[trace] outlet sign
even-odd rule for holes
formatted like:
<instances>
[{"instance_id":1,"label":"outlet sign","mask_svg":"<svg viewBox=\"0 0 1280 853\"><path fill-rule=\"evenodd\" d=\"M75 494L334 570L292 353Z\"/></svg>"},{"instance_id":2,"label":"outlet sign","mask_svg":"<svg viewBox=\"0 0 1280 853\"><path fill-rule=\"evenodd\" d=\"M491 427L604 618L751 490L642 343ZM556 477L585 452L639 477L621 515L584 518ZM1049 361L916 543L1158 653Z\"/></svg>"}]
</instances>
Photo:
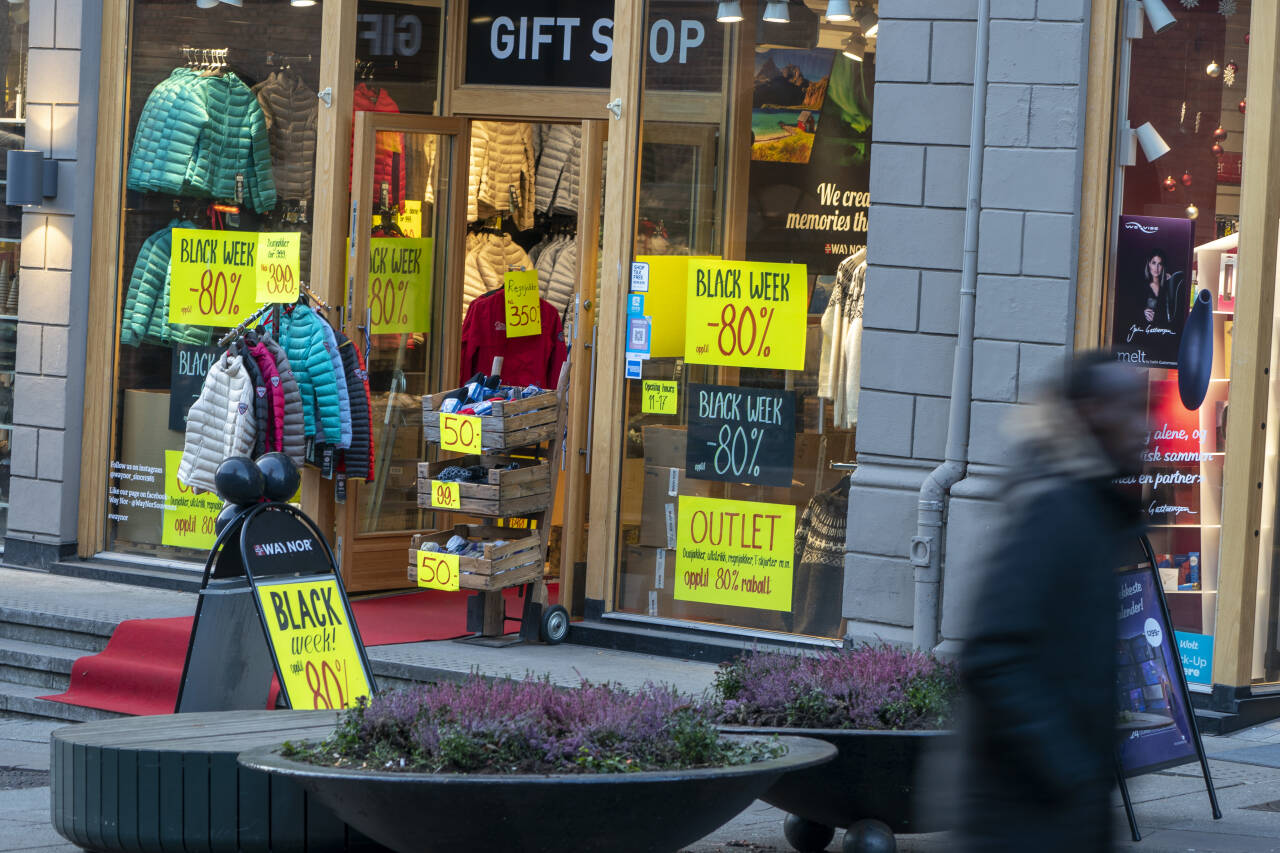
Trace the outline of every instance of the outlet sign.
<instances>
[{"instance_id":1,"label":"outlet sign","mask_svg":"<svg viewBox=\"0 0 1280 853\"><path fill-rule=\"evenodd\" d=\"M613 4L590 0L469 0L464 81L469 84L609 89L614 39ZM702 0L655 0L650 3L649 30L647 40L647 83L648 89L720 91L725 27L715 21L715 4Z\"/></svg>"}]
</instances>

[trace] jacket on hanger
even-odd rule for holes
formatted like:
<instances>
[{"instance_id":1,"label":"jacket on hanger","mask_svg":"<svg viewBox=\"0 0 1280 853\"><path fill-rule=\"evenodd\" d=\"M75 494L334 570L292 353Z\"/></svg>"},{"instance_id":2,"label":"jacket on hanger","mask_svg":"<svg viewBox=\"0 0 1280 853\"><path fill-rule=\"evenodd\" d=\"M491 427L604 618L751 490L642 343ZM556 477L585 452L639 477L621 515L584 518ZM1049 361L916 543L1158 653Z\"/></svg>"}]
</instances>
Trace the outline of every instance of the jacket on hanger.
<instances>
[{"instance_id":1,"label":"jacket on hanger","mask_svg":"<svg viewBox=\"0 0 1280 853\"><path fill-rule=\"evenodd\" d=\"M277 197L283 200L310 200L313 196L313 187L318 109L318 97L295 72L275 71L252 89L263 112L267 130Z\"/></svg>"},{"instance_id":2,"label":"jacket on hanger","mask_svg":"<svg viewBox=\"0 0 1280 853\"><path fill-rule=\"evenodd\" d=\"M535 168L532 125L522 122L477 121L472 123L468 193L468 222L496 215L513 218L521 230L532 228L535 205Z\"/></svg>"},{"instance_id":3,"label":"jacket on hanger","mask_svg":"<svg viewBox=\"0 0 1280 853\"><path fill-rule=\"evenodd\" d=\"M243 201L261 214L276 205L276 192L271 167L271 156L264 115L254 94L232 71L208 76L187 68L179 68L151 92L139 118L127 174L127 185L130 189L229 200L236 198L237 179L241 179Z\"/></svg>"},{"instance_id":4,"label":"jacket on hanger","mask_svg":"<svg viewBox=\"0 0 1280 853\"><path fill-rule=\"evenodd\" d=\"M498 235L483 233L468 236L467 247L464 263L464 284L463 307L467 308L472 300L490 290L503 287L505 274L509 268L533 269L534 265L525 251L507 234Z\"/></svg>"},{"instance_id":5,"label":"jacket on hanger","mask_svg":"<svg viewBox=\"0 0 1280 853\"><path fill-rule=\"evenodd\" d=\"M389 190L390 201L393 206L406 198L405 169L405 138L403 133L376 133L373 197L376 202L381 199L381 188L385 183ZM362 111L400 113L398 106L390 94L383 90L375 90L362 82L355 87L353 94L353 114ZM393 164L397 154L400 162L398 178L393 184ZM355 151L353 122L352 158Z\"/></svg>"},{"instance_id":6,"label":"jacket on hanger","mask_svg":"<svg viewBox=\"0 0 1280 853\"><path fill-rule=\"evenodd\" d=\"M279 379L279 385L283 401L283 416L281 438L281 449L299 468L305 463L305 423L302 396L290 362L282 346L270 334L260 334L260 344L266 348L275 364Z\"/></svg>"},{"instance_id":7,"label":"jacket on hanger","mask_svg":"<svg viewBox=\"0 0 1280 853\"><path fill-rule=\"evenodd\" d=\"M821 321L823 339L819 364L818 395L833 401L833 417L836 428L847 428L856 424L858 413L863 302L866 274L866 250L862 249L841 262L837 269L836 282Z\"/></svg>"},{"instance_id":8,"label":"jacket on hanger","mask_svg":"<svg viewBox=\"0 0 1280 853\"><path fill-rule=\"evenodd\" d=\"M501 376L503 384L521 386L533 384L545 389L556 387L562 365L568 356L559 312L546 300L540 300L542 334L511 338L506 337L504 292L500 289L486 294L472 302L465 317L461 334L462 348L459 385L478 372L488 372L495 356L504 358Z\"/></svg>"},{"instance_id":9,"label":"jacket on hanger","mask_svg":"<svg viewBox=\"0 0 1280 853\"><path fill-rule=\"evenodd\" d=\"M256 427L254 446L250 454L252 458L256 458L267 452L266 441L267 426L271 417L265 380L261 371L242 338L236 341L231 352L241 358L250 383L252 392L252 408Z\"/></svg>"},{"instance_id":10,"label":"jacket on hanger","mask_svg":"<svg viewBox=\"0 0 1280 853\"><path fill-rule=\"evenodd\" d=\"M576 287L577 275L577 244L575 239L565 238L564 245L555 256L551 271L542 295L561 312L572 302ZM539 281L543 279L540 274Z\"/></svg>"},{"instance_id":11,"label":"jacket on hanger","mask_svg":"<svg viewBox=\"0 0 1280 853\"><path fill-rule=\"evenodd\" d=\"M263 427L265 452L283 452L283 444L285 409L284 395L278 368L269 350L259 341L255 340L251 343L246 342L247 351L256 364L263 379L263 385L268 405L269 416Z\"/></svg>"},{"instance_id":12,"label":"jacket on hanger","mask_svg":"<svg viewBox=\"0 0 1280 853\"><path fill-rule=\"evenodd\" d=\"M144 241L135 261L125 299L121 322L120 343L136 347L143 343L166 345L182 343L204 346L213 342L210 328L169 323L171 231L175 228L195 228L193 223L175 220L167 226L151 235Z\"/></svg>"},{"instance_id":13,"label":"jacket on hanger","mask_svg":"<svg viewBox=\"0 0 1280 853\"><path fill-rule=\"evenodd\" d=\"M337 386L337 378L329 352L325 349L326 337L321 326L328 324L307 306L300 303L282 317L280 340L292 369L302 397L305 436L335 445L341 438L340 407Z\"/></svg>"},{"instance_id":14,"label":"jacket on hanger","mask_svg":"<svg viewBox=\"0 0 1280 853\"><path fill-rule=\"evenodd\" d=\"M553 124L543 127L540 137L540 148L537 161L535 191L537 211L544 213L568 213L576 215L578 207L581 146L581 129L579 125Z\"/></svg>"},{"instance_id":15,"label":"jacket on hanger","mask_svg":"<svg viewBox=\"0 0 1280 853\"><path fill-rule=\"evenodd\" d=\"M340 432L336 447L343 449L349 448L352 440L351 417L351 409L348 388L344 378L345 372L341 357L338 351L338 341L335 332L327 322L321 322L321 329L325 337L325 349L333 366L338 399Z\"/></svg>"},{"instance_id":16,"label":"jacket on hanger","mask_svg":"<svg viewBox=\"0 0 1280 853\"><path fill-rule=\"evenodd\" d=\"M187 486L206 491L215 491L215 471L225 459L234 456L248 456L254 447L256 428L253 413L253 393L248 374L240 357L226 353L210 367L200 394L189 410L184 439L184 447L177 478Z\"/></svg>"},{"instance_id":17,"label":"jacket on hanger","mask_svg":"<svg viewBox=\"0 0 1280 853\"><path fill-rule=\"evenodd\" d=\"M368 374L362 365L363 359L354 343L344 335L340 335L338 349L344 369L343 374L350 395L352 440L349 448L344 455L345 471L348 477L372 480L373 445L371 419L371 397L368 385Z\"/></svg>"}]
</instances>

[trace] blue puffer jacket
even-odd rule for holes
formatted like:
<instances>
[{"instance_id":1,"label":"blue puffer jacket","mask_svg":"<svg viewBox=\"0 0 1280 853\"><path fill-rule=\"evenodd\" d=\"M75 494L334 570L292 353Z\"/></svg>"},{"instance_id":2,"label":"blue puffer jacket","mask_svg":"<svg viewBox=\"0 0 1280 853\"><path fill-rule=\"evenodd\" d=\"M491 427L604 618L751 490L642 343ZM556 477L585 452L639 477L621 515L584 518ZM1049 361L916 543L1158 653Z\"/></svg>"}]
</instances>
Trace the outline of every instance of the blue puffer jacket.
<instances>
[{"instance_id":1,"label":"blue puffer jacket","mask_svg":"<svg viewBox=\"0 0 1280 853\"><path fill-rule=\"evenodd\" d=\"M191 222L180 222L175 219L165 228L149 236L142 245L133 268L121 318L120 343L137 347L143 343L167 345L175 343L206 345L212 341L212 329L169 323L171 232L173 228L195 228Z\"/></svg>"},{"instance_id":2,"label":"blue puffer jacket","mask_svg":"<svg viewBox=\"0 0 1280 853\"><path fill-rule=\"evenodd\" d=\"M305 305L299 305L282 318L279 341L285 350L303 399L304 435L335 445L340 441L342 433L337 374L334 369L333 361L326 346L325 321Z\"/></svg>"},{"instance_id":3,"label":"blue puffer jacket","mask_svg":"<svg viewBox=\"0 0 1280 853\"><path fill-rule=\"evenodd\" d=\"M338 380L336 384L339 401L340 423L340 439L337 446L342 449L347 449L351 448L352 434L351 407L348 389L345 379L345 372L341 356L338 350L338 343L336 335L328 323L321 323L326 339L326 350L329 354Z\"/></svg>"},{"instance_id":4,"label":"blue puffer jacket","mask_svg":"<svg viewBox=\"0 0 1280 853\"><path fill-rule=\"evenodd\" d=\"M152 90L140 116L134 139L127 177L129 189L230 200L236 197L237 176L243 179L242 201L262 213L277 204L265 118L255 95L234 73L206 77L189 68L179 68Z\"/></svg>"}]
</instances>

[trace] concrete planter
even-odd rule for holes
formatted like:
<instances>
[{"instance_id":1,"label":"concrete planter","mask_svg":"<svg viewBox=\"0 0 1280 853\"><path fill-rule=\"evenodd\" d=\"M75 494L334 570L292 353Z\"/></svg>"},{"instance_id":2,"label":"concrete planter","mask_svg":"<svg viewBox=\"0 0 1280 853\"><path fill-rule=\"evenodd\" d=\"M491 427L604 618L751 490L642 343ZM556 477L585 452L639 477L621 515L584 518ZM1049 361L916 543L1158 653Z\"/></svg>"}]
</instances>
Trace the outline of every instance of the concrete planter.
<instances>
[{"instance_id":1,"label":"concrete planter","mask_svg":"<svg viewBox=\"0 0 1280 853\"><path fill-rule=\"evenodd\" d=\"M823 740L838 748L837 757L831 762L785 774L759 798L791 814L785 828L788 840L798 851L824 850L838 828L849 828L844 843L845 853L879 853L896 849L892 834L936 831L945 828L930 824L915 808L916 773L921 754L952 734L945 731L898 731L744 727L724 727L725 732L737 734L799 736Z\"/></svg>"},{"instance_id":2,"label":"concrete planter","mask_svg":"<svg viewBox=\"0 0 1280 853\"><path fill-rule=\"evenodd\" d=\"M831 744L809 738L787 736L780 738L789 750L783 757L742 766L617 774L508 775L498 774L424 774L328 768L282 758L277 748L255 749L240 755L241 766L294 782L348 823L397 853L423 853L466 850L517 850L533 853L570 850L621 853L676 850L710 833L749 805L784 774L829 762L837 752Z\"/></svg>"}]
</instances>

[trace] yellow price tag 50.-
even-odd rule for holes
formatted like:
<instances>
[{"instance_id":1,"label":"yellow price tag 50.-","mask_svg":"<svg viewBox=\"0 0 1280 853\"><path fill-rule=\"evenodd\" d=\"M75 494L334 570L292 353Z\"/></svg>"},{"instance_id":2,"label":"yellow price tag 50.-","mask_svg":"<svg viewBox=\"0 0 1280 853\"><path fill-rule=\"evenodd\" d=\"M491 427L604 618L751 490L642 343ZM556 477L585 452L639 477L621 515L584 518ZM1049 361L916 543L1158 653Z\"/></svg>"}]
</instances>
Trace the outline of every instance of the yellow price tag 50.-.
<instances>
[{"instance_id":1,"label":"yellow price tag 50.-","mask_svg":"<svg viewBox=\"0 0 1280 853\"><path fill-rule=\"evenodd\" d=\"M417 585L422 587L454 591L460 590L459 556L455 554L446 554L437 552L417 551L416 557Z\"/></svg>"},{"instance_id":2,"label":"yellow price tag 50.-","mask_svg":"<svg viewBox=\"0 0 1280 853\"><path fill-rule=\"evenodd\" d=\"M440 413L440 445L442 449L472 454L480 454L482 447L482 424L480 416Z\"/></svg>"},{"instance_id":3,"label":"yellow price tag 50.-","mask_svg":"<svg viewBox=\"0 0 1280 853\"><path fill-rule=\"evenodd\" d=\"M437 481L431 481L431 503L433 507L447 509L460 509L460 487L458 483L449 481Z\"/></svg>"},{"instance_id":4,"label":"yellow price tag 50.-","mask_svg":"<svg viewBox=\"0 0 1280 853\"><path fill-rule=\"evenodd\" d=\"M642 413L648 413L670 415L678 415L678 384L673 381L655 381L645 380L643 384L642 405Z\"/></svg>"},{"instance_id":5,"label":"yellow price tag 50.-","mask_svg":"<svg viewBox=\"0 0 1280 853\"><path fill-rule=\"evenodd\" d=\"M504 276L504 290L506 325L506 334L507 338L541 335L541 313L538 283L536 270L528 271L509 271Z\"/></svg>"}]
</instances>

